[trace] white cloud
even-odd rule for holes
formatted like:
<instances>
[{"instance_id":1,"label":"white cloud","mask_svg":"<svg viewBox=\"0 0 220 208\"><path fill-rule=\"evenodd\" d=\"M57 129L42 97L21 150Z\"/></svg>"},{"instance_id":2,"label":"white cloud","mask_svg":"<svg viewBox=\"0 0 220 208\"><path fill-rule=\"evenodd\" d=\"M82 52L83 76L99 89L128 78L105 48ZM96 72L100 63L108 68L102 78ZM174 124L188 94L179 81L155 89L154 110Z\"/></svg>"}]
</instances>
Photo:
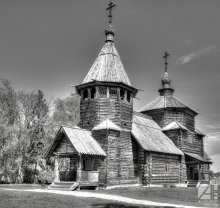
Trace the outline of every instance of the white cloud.
<instances>
[{"instance_id":1,"label":"white cloud","mask_svg":"<svg viewBox=\"0 0 220 208\"><path fill-rule=\"evenodd\" d=\"M179 63L181 64L185 64L205 54L207 54L211 52L218 52L217 46L215 45L211 45L206 47L191 53L183 56L179 58Z\"/></svg>"}]
</instances>

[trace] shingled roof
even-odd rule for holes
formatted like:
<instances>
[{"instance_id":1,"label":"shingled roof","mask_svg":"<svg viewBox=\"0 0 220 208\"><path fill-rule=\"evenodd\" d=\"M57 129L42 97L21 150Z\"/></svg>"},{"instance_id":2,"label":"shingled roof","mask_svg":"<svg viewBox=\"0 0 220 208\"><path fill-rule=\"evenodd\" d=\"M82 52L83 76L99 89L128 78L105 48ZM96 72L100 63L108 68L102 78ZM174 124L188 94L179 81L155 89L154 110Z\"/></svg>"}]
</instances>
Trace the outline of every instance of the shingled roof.
<instances>
[{"instance_id":1,"label":"shingled roof","mask_svg":"<svg viewBox=\"0 0 220 208\"><path fill-rule=\"evenodd\" d=\"M135 139L141 147L145 150L164 153L183 155L182 151L178 149L172 141L163 133L161 128L159 127L157 123L148 117L145 116L139 113L134 113L133 117L132 130L132 134Z\"/></svg>"},{"instance_id":2,"label":"shingled roof","mask_svg":"<svg viewBox=\"0 0 220 208\"><path fill-rule=\"evenodd\" d=\"M213 163L213 162L205 152L204 157L200 155L192 153L186 152L185 151L185 155L186 155L196 160L207 163Z\"/></svg>"},{"instance_id":3,"label":"shingled roof","mask_svg":"<svg viewBox=\"0 0 220 208\"><path fill-rule=\"evenodd\" d=\"M191 109L176 99L172 96L166 94L162 96L160 96L158 97L145 106L139 110L139 112L143 112L151 110L169 108L187 108L189 109L196 114L198 114L197 112Z\"/></svg>"},{"instance_id":4,"label":"shingled roof","mask_svg":"<svg viewBox=\"0 0 220 208\"><path fill-rule=\"evenodd\" d=\"M58 136L63 133L71 143L78 154L93 155L102 156L106 156L106 154L97 141L92 137L91 132L91 131L79 128L79 127L76 126L72 128L68 127L61 127L58 132L57 135L54 140L46 155L49 155L51 150L56 146L60 137Z\"/></svg>"},{"instance_id":5,"label":"shingled roof","mask_svg":"<svg viewBox=\"0 0 220 208\"><path fill-rule=\"evenodd\" d=\"M104 45L94 63L88 73L83 82L83 84L91 82L95 80L96 81L124 83L125 84L131 86L131 84L126 72L121 61L119 54L114 44L114 42L109 42L109 41L104 44Z\"/></svg>"}]
</instances>

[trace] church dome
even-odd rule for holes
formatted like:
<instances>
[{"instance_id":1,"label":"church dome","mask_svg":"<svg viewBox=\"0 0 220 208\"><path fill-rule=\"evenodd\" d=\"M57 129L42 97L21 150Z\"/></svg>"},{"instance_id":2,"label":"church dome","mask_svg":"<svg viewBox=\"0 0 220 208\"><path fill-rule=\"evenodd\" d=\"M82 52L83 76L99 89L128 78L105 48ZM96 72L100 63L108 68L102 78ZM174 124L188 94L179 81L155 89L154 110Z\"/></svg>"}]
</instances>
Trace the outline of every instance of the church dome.
<instances>
[{"instance_id":1,"label":"church dome","mask_svg":"<svg viewBox=\"0 0 220 208\"><path fill-rule=\"evenodd\" d=\"M171 80L168 74L168 72L165 72L165 73L161 80L162 85L164 86L168 85L167 86L171 84Z\"/></svg>"}]
</instances>

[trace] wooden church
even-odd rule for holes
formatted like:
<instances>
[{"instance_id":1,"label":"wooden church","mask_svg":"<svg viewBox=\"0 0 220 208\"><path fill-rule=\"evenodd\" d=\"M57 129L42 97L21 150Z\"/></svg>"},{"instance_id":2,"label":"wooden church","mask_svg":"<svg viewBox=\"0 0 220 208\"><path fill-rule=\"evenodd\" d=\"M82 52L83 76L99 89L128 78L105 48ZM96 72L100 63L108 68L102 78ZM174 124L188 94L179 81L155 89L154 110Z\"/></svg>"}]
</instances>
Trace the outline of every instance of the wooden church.
<instances>
[{"instance_id":1,"label":"wooden church","mask_svg":"<svg viewBox=\"0 0 220 208\"><path fill-rule=\"evenodd\" d=\"M65 187L69 184L69 190L73 190L77 187L104 187L127 184L154 185L165 185L172 184L187 185L189 181L193 181L197 183L203 181L209 181L209 169L212 162L204 151L203 139L205 135L195 128L195 117L198 113L177 100L173 96L174 89L170 86L171 81L167 72L167 61L166 64L166 71L161 81L163 86L159 91L159 96L140 110L139 112L134 112L133 107L133 99L139 91L132 86L127 75L118 52L115 46L114 37L115 34L112 25L112 17L111 10L115 5L110 1L109 8L109 24L105 32L106 39L104 45L95 61L82 83L76 86L76 92L81 96L80 107L80 122L77 126L69 127L61 126L53 142L47 152L46 157L55 157L54 182L49 188ZM164 57L167 58L167 52Z\"/></svg>"}]
</instances>

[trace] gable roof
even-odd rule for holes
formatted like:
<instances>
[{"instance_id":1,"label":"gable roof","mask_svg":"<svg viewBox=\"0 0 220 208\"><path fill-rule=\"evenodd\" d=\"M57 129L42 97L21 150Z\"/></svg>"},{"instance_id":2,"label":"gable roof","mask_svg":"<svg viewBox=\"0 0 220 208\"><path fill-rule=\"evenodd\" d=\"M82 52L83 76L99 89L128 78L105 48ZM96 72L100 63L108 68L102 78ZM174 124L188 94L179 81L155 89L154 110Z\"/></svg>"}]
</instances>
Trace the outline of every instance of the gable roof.
<instances>
[{"instance_id":1,"label":"gable roof","mask_svg":"<svg viewBox=\"0 0 220 208\"><path fill-rule=\"evenodd\" d=\"M139 112L143 112L151 110L169 108L187 108L196 114L198 114L197 112L191 109L173 97L173 96L166 94L162 96L160 96L158 97L145 106L139 110Z\"/></svg>"},{"instance_id":2,"label":"gable roof","mask_svg":"<svg viewBox=\"0 0 220 208\"><path fill-rule=\"evenodd\" d=\"M93 128L92 130L101 130L105 129L109 130L122 131L122 129L116 124L110 120L108 119L105 120Z\"/></svg>"},{"instance_id":3,"label":"gable roof","mask_svg":"<svg viewBox=\"0 0 220 208\"><path fill-rule=\"evenodd\" d=\"M133 116L132 130L132 134L141 147L145 150L164 153L183 155L182 151L178 149L175 145L162 131L162 130L157 123L148 117L145 116L139 113L139 114L135 113Z\"/></svg>"},{"instance_id":4,"label":"gable roof","mask_svg":"<svg viewBox=\"0 0 220 208\"><path fill-rule=\"evenodd\" d=\"M161 131L166 131L180 129L184 130L189 131L187 128L180 123L176 121L174 121L161 129L163 130Z\"/></svg>"},{"instance_id":5,"label":"gable roof","mask_svg":"<svg viewBox=\"0 0 220 208\"><path fill-rule=\"evenodd\" d=\"M204 157L197 154L186 152L185 151L185 155L186 155L196 160L207 163L213 163L213 162L208 156L205 152Z\"/></svg>"},{"instance_id":6,"label":"gable roof","mask_svg":"<svg viewBox=\"0 0 220 208\"><path fill-rule=\"evenodd\" d=\"M195 129L195 133L198 135L200 135L204 137L206 136L204 133L197 129Z\"/></svg>"},{"instance_id":7,"label":"gable roof","mask_svg":"<svg viewBox=\"0 0 220 208\"><path fill-rule=\"evenodd\" d=\"M53 142L46 155L49 155L52 149L55 148L56 145L58 141L59 137L60 134L64 133L67 138L71 143L79 155L80 154L91 155L106 156L106 154L99 144L92 136L90 131L88 130L82 129L76 126L72 128L68 127L63 127L61 126Z\"/></svg>"},{"instance_id":8,"label":"gable roof","mask_svg":"<svg viewBox=\"0 0 220 208\"><path fill-rule=\"evenodd\" d=\"M131 86L131 84L126 72L121 61L119 54L114 44L114 42L109 42L109 41L104 44L104 45L94 63L90 69L88 73L83 82L83 84L91 82L95 80L95 81L112 82L120 82L125 84Z\"/></svg>"}]
</instances>

